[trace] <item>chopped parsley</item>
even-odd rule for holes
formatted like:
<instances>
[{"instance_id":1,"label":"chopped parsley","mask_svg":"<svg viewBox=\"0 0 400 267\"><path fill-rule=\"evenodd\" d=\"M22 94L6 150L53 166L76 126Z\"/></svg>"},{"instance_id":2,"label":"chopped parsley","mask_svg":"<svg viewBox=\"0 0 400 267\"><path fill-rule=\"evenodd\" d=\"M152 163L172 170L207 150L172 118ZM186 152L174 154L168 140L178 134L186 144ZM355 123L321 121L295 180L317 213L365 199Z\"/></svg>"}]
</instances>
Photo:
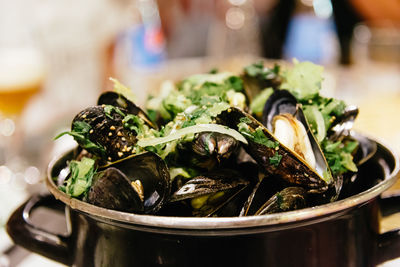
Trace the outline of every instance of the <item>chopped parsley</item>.
<instances>
[{"instance_id":1,"label":"chopped parsley","mask_svg":"<svg viewBox=\"0 0 400 267\"><path fill-rule=\"evenodd\" d=\"M92 128L91 127L87 122L83 121L75 121L72 126L72 130L61 133L57 136L54 138L57 139L66 134L73 136L74 139L78 142L80 146L87 150L103 157L105 157L106 153L106 151L103 146L90 140L90 132Z\"/></svg>"},{"instance_id":2,"label":"chopped parsley","mask_svg":"<svg viewBox=\"0 0 400 267\"><path fill-rule=\"evenodd\" d=\"M306 100L311 99L317 95L318 95L320 90L323 79L322 72L323 74L323 67L306 61L302 62L298 62L297 60L294 60L294 66L286 70L283 74L283 82L280 88L289 90L297 99L302 99Z\"/></svg>"},{"instance_id":3,"label":"chopped parsley","mask_svg":"<svg viewBox=\"0 0 400 267\"><path fill-rule=\"evenodd\" d=\"M252 122L250 118L246 117L242 117L238 120L242 123L244 123L248 124Z\"/></svg>"},{"instance_id":4,"label":"chopped parsley","mask_svg":"<svg viewBox=\"0 0 400 267\"><path fill-rule=\"evenodd\" d=\"M267 146L269 148L273 148L275 149L280 146L278 141L274 141L265 136L265 135L261 127L258 127L253 133L253 141L260 144Z\"/></svg>"},{"instance_id":5,"label":"chopped parsley","mask_svg":"<svg viewBox=\"0 0 400 267\"><path fill-rule=\"evenodd\" d=\"M84 157L80 160L82 161L78 161L72 160L69 165L71 172L71 174L68 180L66 180L66 184L60 187L60 190L64 191L67 194L73 197L79 197L85 194L89 189L92 183L92 179L95 172L95 160L88 158Z\"/></svg>"},{"instance_id":6,"label":"chopped parsley","mask_svg":"<svg viewBox=\"0 0 400 267\"><path fill-rule=\"evenodd\" d=\"M276 63L273 68L268 68L264 67L264 65L262 61L260 61L247 66L244 69L245 74L246 74L251 77L263 79L267 80L272 79L273 79L279 75L280 71L280 66Z\"/></svg>"},{"instance_id":7,"label":"chopped parsley","mask_svg":"<svg viewBox=\"0 0 400 267\"><path fill-rule=\"evenodd\" d=\"M125 115L119 108L112 105L105 105L104 110L106 116L112 119L113 119L112 114L114 112L122 116L123 118Z\"/></svg>"},{"instance_id":8,"label":"chopped parsley","mask_svg":"<svg viewBox=\"0 0 400 267\"><path fill-rule=\"evenodd\" d=\"M258 127L256 130L251 129L251 127L247 124L252 122L251 121L248 117L243 117L238 120L240 121L237 126L238 127L238 131L247 139L249 139L256 143L264 145L270 148L276 149L279 148L279 143L278 141L274 141L268 138L264 133L262 127Z\"/></svg>"},{"instance_id":9,"label":"chopped parsley","mask_svg":"<svg viewBox=\"0 0 400 267\"><path fill-rule=\"evenodd\" d=\"M269 162L270 164L276 166L276 168L279 164L282 158L282 155L281 155L276 151L274 155L275 156L273 156L269 158Z\"/></svg>"},{"instance_id":10,"label":"chopped parsley","mask_svg":"<svg viewBox=\"0 0 400 267\"><path fill-rule=\"evenodd\" d=\"M355 172L357 171L357 167L353 161L352 153L358 146L358 142L354 141L347 142L343 143L341 141L333 142L328 140L324 140L321 147L326 158L329 166L331 169L334 175L342 174L349 171Z\"/></svg>"},{"instance_id":11,"label":"chopped parsley","mask_svg":"<svg viewBox=\"0 0 400 267\"><path fill-rule=\"evenodd\" d=\"M135 132L137 136L138 135L145 135L148 130L148 126L146 125L145 124L143 120L137 116L132 114L127 114L129 115L125 116L123 120L122 120L124 128L128 129Z\"/></svg>"}]
</instances>

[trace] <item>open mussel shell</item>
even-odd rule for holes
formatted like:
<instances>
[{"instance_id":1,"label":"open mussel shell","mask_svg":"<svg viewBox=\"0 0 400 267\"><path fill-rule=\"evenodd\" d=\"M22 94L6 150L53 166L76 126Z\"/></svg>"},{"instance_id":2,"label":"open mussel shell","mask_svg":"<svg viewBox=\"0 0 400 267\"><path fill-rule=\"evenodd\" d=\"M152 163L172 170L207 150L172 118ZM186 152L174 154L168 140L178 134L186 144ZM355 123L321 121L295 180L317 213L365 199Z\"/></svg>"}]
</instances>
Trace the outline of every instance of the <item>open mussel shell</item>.
<instances>
[{"instance_id":1,"label":"open mussel shell","mask_svg":"<svg viewBox=\"0 0 400 267\"><path fill-rule=\"evenodd\" d=\"M349 136L346 136L343 142L350 141L358 141L358 146L353 154L353 160L359 170L356 172L347 172L342 175L343 182L342 189L340 193L340 197L345 196L349 196L353 192L355 187L357 187L360 182L359 179L361 171L366 162L368 162L375 154L377 150L377 143L366 137L356 133L352 132Z\"/></svg>"},{"instance_id":2,"label":"open mussel shell","mask_svg":"<svg viewBox=\"0 0 400 267\"><path fill-rule=\"evenodd\" d=\"M271 174L277 175L291 184L296 184L314 191L317 192L322 192L327 190L329 186L333 181L329 168L325 160L320 162L316 170L312 168L300 157L294 152L282 144L280 144L278 140L268 129L249 114L237 108L231 108L223 112L218 117L219 122L233 129L238 130L238 124L244 119L251 122L247 124L252 132L259 128L263 133L266 138L274 143L278 143L280 145L276 147L269 147L263 144L256 142L251 138L246 136L248 143L246 147L247 152L255 159L260 166L262 171ZM279 165L271 164L271 160L277 153L281 158L278 164Z\"/></svg>"},{"instance_id":3,"label":"open mussel shell","mask_svg":"<svg viewBox=\"0 0 400 267\"><path fill-rule=\"evenodd\" d=\"M347 137L351 140L356 140L359 144L353 156L355 164L358 166L362 165L372 158L375 154L377 150L377 143L366 137L362 135L353 132Z\"/></svg>"},{"instance_id":4,"label":"open mussel shell","mask_svg":"<svg viewBox=\"0 0 400 267\"><path fill-rule=\"evenodd\" d=\"M354 124L354 122L359 112L359 111L358 107L354 106L347 106L344 111L344 113L340 117L335 119L331 126L331 129L328 134L330 140L332 141L336 141L341 140L341 139L349 134Z\"/></svg>"},{"instance_id":5,"label":"open mussel shell","mask_svg":"<svg viewBox=\"0 0 400 267\"><path fill-rule=\"evenodd\" d=\"M246 216L255 215L258 210L277 192L288 186L286 182L278 177L273 175L261 175L258 180L255 184L243 205L241 210L239 216Z\"/></svg>"},{"instance_id":6,"label":"open mussel shell","mask_svg":"<svg viewBox=\"0 0 400 267\"><path fill-rule=\"evenodd\" d=\"M166 163L156 154L152 152L145 152L145 153L134 155L101 168L107 168L112 167L117 169L125 175L130 182L136 182L139 180L142 186L143 192L143 197L144 213L149 214L154 214L165 204L169 197L170 193L171 185L169 173Z\"/></svg>"},{"instance_id":7,"label":"open mussel shell","mask_svg":"<svg viewBox=\"0 0 400 267\"><path fill-rule=\"evenodd\" d=\"M138 192L132 187L131 182L122 172L115 168L111 167L107 169L99 172L94 175L92 185L87 195L86 200L88 203L105 208L110 209L127 212L138 213L143 213L144 209L143 202Z\"/></svg>"},{"instance_id":8,"label":"open mussel shell","mask_svg":"<svg viewBox=\"0 0 400 267\"><path fill-rule=\"evenodd\" d=\"M228 135L215 132L204 132L196 135L192 142L181 143L179 146L180 157L184 164L188 164L191 166L204 169L211 170L219 166L224 163L238 150L239 146L239 141L232 137Z\"/></svg>"},{"instance_id":9,"label":"open mussel shell","mask_svg":"<svg viewBox=\"0 0 400 267\"><path fill-rule=\"evenodd\" d=\"M296 99L289 91L285 90L277 90L270 96L264 106L262 121L262 123L266 126L268 130L272 131L273 127L272 123L275 116L281 114L287 113L292 114L296 114L298 104Z\"/></svg>"},{"instance_id":10,"label":"open mussel shell","mask_svg":"<svg viewBox=\"0 0 400 267\"><path fill-rule=\"evenodd\" d=\"M152 128L157 129L157 125L151 121L145 112L131 101L121 94L112 91L108 91L101 94L98 100L98 105L111 105L116 107L125 109L126 110L128 114L132 114L137 116L141 118L146 124Z\"/></svg>"},{"instance_id":11,"label":"open mussel shell","mask_svg":"<svg viewBox=\"0 0 400 267\"><path fill-rule=\"evenodd\" d=\"M263 204L260 208L254 215L262 215L280 212L290 211L305 208L307 205L307 194L306 190L301 187L287 187L272 196L268 201Z\"/></svg>"},{"instance_id":12,"label":"open mussel shell","mask_svg":"<svg viewBox=\"0 0 400 267\"><path fill-rule=\"evenodd\" d=\"M135 133L123 127L123 116L117 112L106 113L105 108L101 106L93 106L85 109L76 115L72 123L72 129L74 130L75 125L83 124L89 127L85 132L81 134L85 138L78 138L74 137L80 146L84 148L91 153L98 156L107 161L114 161L125 157L132 154L132 150L137 141ZM92 143L88 145L87 139ZM127 112L123 109L121 109L122 112Z\"/></svg>"},{"instance_id":13,"label":"open mussel shell","mask_svg":"<svg viewBox=\"0 0 400 267\"><path fill-rule=\"evenodd\" d=\"M333 179L329 166L318 142L311 130L300 104L298 104L296 99L289 91L285 90L277 90L270 96L266 103L264 107L263 116L263 120L262 122L267 128L272 133L274 129L273 123L276 116L285 114L289 114L299 121L304 127L306 131L308 140L311 146L312 152L315 158L315 172L323 179L328 183L331 183ZM302 162L306 164L306 162Z\"/></svg>"},{"instance_id":14,"label":"open mussel shell","mask_svg":"<svg viewBox=\"0 0 400 267\"><path fill-rule=\"evenodd\" d=\"M170 200L171 203L182 201L188 201L191 206L193 215L201 217L213 216L220 210L230 202L234 204L233 200L249 183L249 181L245 180L239 172L229 169L217 169L193 178L188 181L177 191L173 194ZM236 216L239 212L240 209L238 205L229 216ZM224 216L228 216L226 212Z\"/></svg>"}]
</instances>

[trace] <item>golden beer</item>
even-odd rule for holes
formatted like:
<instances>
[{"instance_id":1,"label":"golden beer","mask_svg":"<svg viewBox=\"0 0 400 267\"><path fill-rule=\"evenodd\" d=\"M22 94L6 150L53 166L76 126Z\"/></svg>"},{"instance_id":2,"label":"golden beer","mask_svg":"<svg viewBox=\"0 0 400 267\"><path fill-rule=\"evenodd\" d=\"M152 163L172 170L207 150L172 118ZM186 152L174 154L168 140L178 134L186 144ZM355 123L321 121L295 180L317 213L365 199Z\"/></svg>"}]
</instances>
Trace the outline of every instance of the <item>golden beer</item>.
<instances>
[{"instance_id":1,"label":"golden beer","mask_svg":"<svg viewBox=\"0 0 400 267\"><path fill-rule=\"evenodd\" d=\"M37 93L42 87L44 79L44 68L43 63L38 53L34 50L22 49L8 49L0 52L0 112L5 116L20 115L20 114L33 95Z\"/></svg>"}]
</instances>

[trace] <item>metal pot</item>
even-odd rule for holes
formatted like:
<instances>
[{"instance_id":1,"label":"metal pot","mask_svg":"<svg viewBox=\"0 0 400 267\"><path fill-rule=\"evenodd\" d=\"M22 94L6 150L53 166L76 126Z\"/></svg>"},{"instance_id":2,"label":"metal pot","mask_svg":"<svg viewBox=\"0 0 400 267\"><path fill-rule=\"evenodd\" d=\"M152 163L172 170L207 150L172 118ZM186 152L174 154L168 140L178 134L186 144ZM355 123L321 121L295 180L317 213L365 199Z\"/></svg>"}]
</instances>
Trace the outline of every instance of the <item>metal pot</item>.
<instances>
[{"instance_id":1,"label":"metal pot","mask_svg":"<svg viewBox=\"0 0 400 267\"><path fill-rule=\"evenodd\" d=\"M294 211L262 216L223 218L198 218L168 217L130 214L97 207L70 197L58 190L52 179L70 157L71 153L65 155L52 161L48 168L47 187L53 196L35 196L15 211L8 221L7 230L15 243L35 252L65 264L77 266L364 266L373 266L387 259L400 256L398 230L379 234L380 214L394 199L382 199L380 195L395 183L399 169L399 161L394 152L379 142L376 155L364 165L363 178L367 184L379 181L362 192L348 198L325 205ZM48 207L59 201L63 202L69 231L67 236L55 235L32 224L29 219L31 211L40 206Z\"/></svg>"}]
</instances>

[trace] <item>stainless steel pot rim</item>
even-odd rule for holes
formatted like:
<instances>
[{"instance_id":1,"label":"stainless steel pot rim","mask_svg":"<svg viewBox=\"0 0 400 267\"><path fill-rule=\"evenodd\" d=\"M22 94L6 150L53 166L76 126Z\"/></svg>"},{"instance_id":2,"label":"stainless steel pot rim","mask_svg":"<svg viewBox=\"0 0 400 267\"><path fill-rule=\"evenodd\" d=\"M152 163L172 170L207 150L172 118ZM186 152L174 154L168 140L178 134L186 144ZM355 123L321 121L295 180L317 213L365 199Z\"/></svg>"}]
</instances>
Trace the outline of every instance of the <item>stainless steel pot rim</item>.
<instances>
[{"instance_id":1,"label":"stainless steel pot rim","mask_svg":"<svg viewBox=\"0 0 400 267\"><path fill-rule=\"evenodd\" d=\"M316 219L356 207L376 197L386 190L395 183L400 168L398 155L392 149L376 138L369 138L386 148L394 159L394 166L392 171L385 179L378 184L363 192L345 199L314 207L294 211L272 214L261 216L235 217L215 217L209 218L187 217L177 217L146 215L142 215L123 212L98 207L71 197L59 190L52 180L51 173L51 169L62 156L56 157L49 164L46 182L49 190L56 198L63 202L71 208L89 214L93 216L118 222L144 226L161 228L211 230L216 229L230 229L247 228L265 226L280 225Z\"/></svg>"}]
</instances>

